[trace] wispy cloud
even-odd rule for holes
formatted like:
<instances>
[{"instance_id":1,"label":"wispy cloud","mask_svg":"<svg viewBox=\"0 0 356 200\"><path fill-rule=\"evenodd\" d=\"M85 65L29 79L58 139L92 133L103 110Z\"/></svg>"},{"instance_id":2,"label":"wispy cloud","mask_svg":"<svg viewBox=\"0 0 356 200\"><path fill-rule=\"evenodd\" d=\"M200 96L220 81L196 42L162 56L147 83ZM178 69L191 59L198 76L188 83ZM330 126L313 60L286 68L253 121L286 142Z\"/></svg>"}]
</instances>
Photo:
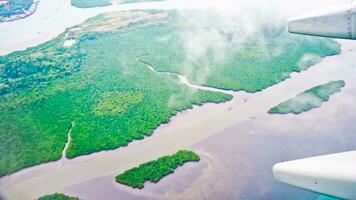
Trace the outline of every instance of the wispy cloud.
<instances>
[{"instance_id":1,"label":"wispy cloud","mask_svg":"<svg viewBox=\"0 0 356 200\"><path fill-rule=\"evenodd\" d=\"M239 48L246 53L243 48L251 48L251 52L255 52L260 57L277 56L283 52L283 40L272 47L268 46L271 42L267 41L274 37L273 34L282 34L286 32L287 20L292 17L327 5L348 1L344 0L315 0L311 2L306 0L297 1L275 0L262 1L258 0L198 0L190 3L197 4L203 4L203 10L197 12L188 10L182 11L183 17L187 18L187 23L189 28L183 29L179 34L180 40L183 41L183 50L186 56L181 63L184 69L184 73L193 77L196 82L203 83L212 75L221 62L227 59L231 56L232 52ZM300 62L300 68L306 67L311 62L316 61L317 57L310 55L303 58ZM193 67L198 65L201 69L198 75ZM252 60L254 55L250 55Z\"/></svg>"}]
</instances>

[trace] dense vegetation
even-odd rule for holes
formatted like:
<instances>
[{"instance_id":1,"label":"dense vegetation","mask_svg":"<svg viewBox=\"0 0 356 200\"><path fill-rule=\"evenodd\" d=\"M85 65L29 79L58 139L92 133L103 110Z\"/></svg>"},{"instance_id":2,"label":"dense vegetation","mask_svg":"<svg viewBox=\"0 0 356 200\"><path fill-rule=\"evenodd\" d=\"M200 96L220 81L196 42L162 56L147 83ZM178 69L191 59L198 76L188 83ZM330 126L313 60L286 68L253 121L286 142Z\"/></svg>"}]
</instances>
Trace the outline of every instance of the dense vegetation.
<instances>
[{"instance_id":1,"label":"dense vegetation","mask_svg":"<svg viewBox=\"0 0 356 200\"><path fill-rule=\"evenodd\" d=\"M0 96L18 89L22 89L31 87L35 87L38 83L51 81L51 80L63 77L79 70L81 64L84 56L79 52L81 51L77 48L66 49L58 45L59 39L57 39L35 48L31 48L26 51L15 52L5 57L0 57Z\"/></svg>"},{"instance_id":2,"label":"dense vegetation","mask_svg":"<svg viewBox=\"0 0 356 200\"><path fill-rule=\"evenodd\" d=\"M42 197L41 197L37 200L79 200L79 198L75 197L73 197L67 196L61 193L57 193L50 195L46 195Z\"/></svg>"},{"instance_id":3,"label":"dense vegetation","mask_svg":"<svg viewBox=\"0 0 356 200\"><path fill-rule=\"evenodd\" d=\"M85 8L98 7L111 5L114 1L121 4L128 3L146 2L149 1L163 1L161 0L71 0L71 4L74 6L81 8Z\"/></svg>"},{"instance_id":4,"label":"dense vegetation","mask_svg":"<svg viewBox=\"0 0 356 200\"><path fill-rule=\"evenodd\" d=\"M7 17L13 15L20 14L24 12L24 10L26 10L32 5L34 1L32 0L7 0L9 1L5 4L1 4L0 2L0 17Z\"/></svg>"},{"instance_id":5,"label":"dense vegetation","mask_svg":"<svg viewBox=\"0 0 356 200\"><path fill-rule=\"evenodd\" d=\"M126 171L115 178L117 182L134 188L138 188L142 189L144 186L144 182L148 181L153 182L157 182L163 177L169 174L173 173L176 168L183 165L184 163L192 161L199 161L200 159L198 155L191 151L182 150L172 155L162 157L156 160L152 161L139 165L139 166Z\"/></svg>"},{"instance_id":6,"label":"dense vegetation","mask_svg":"<svg viewBox=\"0 0 356 200\"><path fill-rule=\"evenodd\" d=\"M236 42L232 32L220 31L220 21L214 17L209 17L210 27L203 26L204 23L192 24L195 20L187 20L176 12L134 11L104 14L88 20L82 24L71 28L56 38L41 45L0 57L0 144L0 176L41 163L60 159L62 150L67 140L67 132L73 121L75 125L71 133L72 140L67 150L66 157L71 158L103 150L109 150L128 145L131 141L150 136L155 128L161 124L169 122L170 117L182 110L209 102L224 102L231 99L232 95L194 89L180 83L177 76L153 72L144 64L135 59L139 57L161 71L168 71L186 74L191 81L201 84L238 90L255 91L265 88L286 78L290 72L299 70L297 62L307 54L312 54L321 57L339 52L339 45L331 40L288 36L280 26L265 25L258 33L250 35L248 39ZM194 47L189 45L196 44L191 35L205 38ZM204 35L212 30L219 39ZM70 46L62 46L70 40L75 42ZM223 42L223 47L215 45Z\"/></svg>"},{"instance_id":7,"label":"dense vegetation","mask_svg":"<svg viewBox=\"0 0 356 200\"><path fill-rule=\"evenodd\" d=\"M244 28L246 23L234 17L233 22L213 14L197 13L185 13L189 20L179 16L171 17L169 23L159 27L154 27L145 31L145 35L155 39L155 43L145 43L151 50L147 56L140 58L143 60L154 65L157 70L174 72L185 74L191 82L202 85L212 86L217 88L235 90L243 90L251 92L259 91L279 82L288 77L291 72L298 72L314 64L319 60L314 57L319 58L339 53L340 49L340 45L333 40L320 38L313 38L302 36L298 36L287 33L283 23L277 25L269 22L264 22L263 16L260 17L259 25L254 25L256 30L252 33L246 33ZM273 21L271 18L264 21Z\"/></svg>"},{"instance_id":8,"label":"dense vegetation","mask_svg":"<svg viewBox=\"0 0 356 200\"><path fill-rule=\"evenodd\" d=\"M136 39L144 37L141 32L157 26L165 20L168 14L156 12L136 12L127 13L113 13L97 17L70 29L53 40L44 44L19 52L0 57L1 85L5 88L0 96L0 164L0 176L5 175L29 166L60 159L62 150L67 140L67 133L72 121L76 123L71 133L72 139L67 150L66 156L70 158L103 150L115 149L129 144L132 140L141 139L152 134L153 130L162 123L167 123L171 116L182 110L208 102L218 103L230 100L233 96L225 94L193 89L180 83L178 77L152 72L147 66L136 61L136 57L151 50ZM67 48L62 46L67 39L75 40L74 44ZM145 42L152 42L149 38Z\"/></svg>"},{"instance_id":9,"label":"dense vegetation","mask_svg":"<svg viewBox=\"0 0 356 200\"><path fill-rule=\"evenodd\" d=\"M121 113L125 111L129 106L133 106L138 103L141 102L144 96L142 93L126 92L118 92L116 93L110 92L108 93L104 93L101 98L100 102L98 104L94 109L94 113L97 115L105 116L106 115L116 115Z\"/></svg>"},{"instance_id":10,"label":"dense vegetation","mask_svg":"<svg viewBox=\"0 0 356 200\"><path fill-rule=\"evenodd\" d=\"M341 90L345 85L345 81L333 81L328 83L318 86L312 88L300 94L295 97L280 104L275 107L271 108L267 113L274 114L286 114L290 113L299 114L321 106L323 102L329 101L330 96L336 93L341 91Z\"/></svg>"}]
</instances>

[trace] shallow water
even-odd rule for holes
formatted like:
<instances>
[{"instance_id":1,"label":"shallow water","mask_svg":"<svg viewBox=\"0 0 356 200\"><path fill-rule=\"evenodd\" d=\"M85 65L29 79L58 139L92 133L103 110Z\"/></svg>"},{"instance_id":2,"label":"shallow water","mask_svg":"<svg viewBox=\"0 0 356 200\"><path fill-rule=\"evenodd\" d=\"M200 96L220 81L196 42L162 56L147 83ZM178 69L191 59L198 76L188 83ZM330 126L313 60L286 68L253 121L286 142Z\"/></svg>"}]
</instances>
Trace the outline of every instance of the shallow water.
<instances>
[{"instance_id":1,"label":"shallow water","mask_svg":"<svg viewBox=\"0 0 356 200\"><path fill-rule=\"evenodd\" d=\"M252 200L266 199L283 200L287 199L296 200L331 199L327 197L318 198L317 194L280 183L275 181L272 176L272 166L278 162L344 151L355 150L356 126L354 122L356 118L356 105L351 103L356 100L356 80L348 79L346 88L342 92L332 96L330 100L319 108L300 115L261 115L255 119L240 123L190 147L201 155L201 162L193 163L178 169L174 174L164 178L157 184L148 183L143 190L135 190L115 183L112 176L104 177L86 182L63 189L65 193L86 197L86 199L95 199L100 197L91 188L98 186L108 200L117 196L123 196L127 199L162 199L229 199Z\"/></svg>"},{"instance_id":2,"label":"shallow water","mask_svg":"<svg viewBox=\"0 0 356 200\"><path fill-rule=\"evenodd\" d=\"M317 194L280 183L274 180L272 174L272 166L279 162L327 154L356 150L356 123L356 107L354 103L356 99L356 79L346 79L346 86L341 92L334 95L320 108L298 115L274 115L262 114L256 118L240 123L198 143L189 148L203 155L200 163L177 170L177 173L165 178L157 184L146 184L146 188L141 191L129 189L119 185L113 187L106 185L107 192L114 191L119 191L133 195L143 195L157 199L226 199L257 200L264 199L283 200L288 199L293 200L334 199L327 197L321 197ZM71 193L77 188L74 186L63 191Z\"/></svg>"},{"instance_id":3,"label":"shallow water","mask_svg":"<svg viewBox=\"0 0 356 200\"><path fill-rule=\"evenodd\" d=\"M207 152L218 163L222 163L213 172L202 178L202 182L188 188L188 195L195 194L199 197L202 192L194 193L200 186L202 191L212 191L216 197L246 198L257 199L264 195L279 193L284 197L291 194L285 185L275 182L272 178L271 171L272 165L276 162L350 149L354 147L349 141L354 141L354 136L345 130L355 130L352 122L354 115L349 105L356 100L354 76L356 72L356 42L342 42L342 54L326 58L320 63L306 71L292 75L290 79L256 94L242 94L236 95L234 100L225 104L208 104L179 114L168 124L160 126L151 137L133 144L126 148L122 148L114 151L101 152L71 160L61 161L46 164L23 170L0 180L2 194L14 199L32 199L44 194L62 191L75 191L72 195L83 195L89 190L94 190L98 185L89 184L84 191L74 189L101 177L112 177L111 186L102 186L111 189L109 194L116 192L117 188L112 181L118 173L142 163L184 148L193 148L201 152ZM342 92L335 95L319 109L313 110L302 115L270 116L266 114L269 108L311 87L333 80L345 80L346 85ZM179 198L178 193L173 195L169 195L171 199ZM299 195L301 190L289 189ZM258 193L254 192L254 188L262 191ZM140 192L134 191L134 195L140 195ZM218 178L214 178L213 174L219 174ZM340 107L327 106L336 104ZM326 108L333 108L327 113ZM248 101L237 101L244 98ZM338 134L341 130L346 131ZM202 187L207 184L206 188Z\"/></svg>"},{"instance_id":4,"label":"shallow water","mask_svg":"<svg viewBox=\"0 0 356 200\"><path fill-rule=\"evenodd\" d=\"M13 199L33 199L41 195L61 191L87 199L96 199L105 195L108 199L120 196L129 199L142 199L143 192L120 187L113 182L113 177L120 172L141 163L175 151L182 148L192 148L209 155L197 166L189 165L156 185L148 185L144 192L145 198L163 198L178 199L182 197L204 199L210 195L211 199L219 198L236 199L315 199L317 195L275 182L271 175L271 166L276 162L356 148L348 142L355 139L351 133L355 128L352 124L354 117L349 106L355 102L354 83L356 56L356 42L343 42L343 54L324 59L321 63L302 73L294 74L286 81L255 94L237 93L232 101L224 104L208 104L183 112L172 118L170 123L159 127L152 137L133 143L129 147L112 151L97 153L71 160L63 160L30 168L0 179L0 194ZM102 12L112 10L149 9L156 8L165 9L180 8L174 4L159 2L114 6L84 10L71 7L68 0L45 0L40 3L38 12L23 20L0 25L0 54L4 54L44 42L56 36L66 28L79 23L90 17ZM267 116L266 111L271 107L309 88L329 81L344 79L347 85L344 91L333 98L320 109L298 116ZM178 184L176 180L185 179ZM190 170L196 173L190 175ZM162 196L151 195L154 193Z\"/></svg>"}]
</instances>

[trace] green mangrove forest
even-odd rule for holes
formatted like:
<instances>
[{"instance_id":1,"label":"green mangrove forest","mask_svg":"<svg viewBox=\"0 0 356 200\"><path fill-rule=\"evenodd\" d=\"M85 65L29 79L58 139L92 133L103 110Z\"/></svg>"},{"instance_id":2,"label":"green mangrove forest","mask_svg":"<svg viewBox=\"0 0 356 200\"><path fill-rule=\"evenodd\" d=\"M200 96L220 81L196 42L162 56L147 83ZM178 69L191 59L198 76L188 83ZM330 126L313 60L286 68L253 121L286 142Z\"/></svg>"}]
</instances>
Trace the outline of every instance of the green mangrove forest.
<instances>
[{"instance_id":1,"label":"green mangrove forest","mask_svg":"<svg viewBox=\"0 0 356 200\"><path fill-rule=\"evenodd\" d=\"M156 160L152 161L142 164L137 167L128 170L121 174L116 177L116 182L129 186L133 188L137 188L142 189L144 186L144 182L148 181L156 183L165 176L174 172L176 168L188 162L196 162L200 160L199 156L195 152L185 150L181 150L176 153L172 155L161 157Z\"/></svg>"},{"instance_id":2,"label":"green mangrove forest","mask_svg":"<svg viewBox=\"0 0 356 200\"><path fill-rule=\"evenodd\" d=\"M40 45L5 55L0 57L0 143L0 176L10 174L24 168L60 159L67 139L67 134L72 122L76 123L71 132L71 139L66 154L69 159L104 150L110 150L127 146L130 142L150 136L159 125L170 121L171 117L183 110L207 103L221 103L231 100L232 96L228 94L192 88L180 82L178 76L152 71L143 62L138 62L137 57L151 64L157 71L178 73L186 76L192 83L219 88L252 92L262 90L287 78L290 73L301 71L298 62L307 54L314 54L321 57L337 54L340 50L339 44L330 39L312 38L288 35L284 26L264 24L254 33L242 40L238 35L243 35L243 30L225 30L220 18L193 13L186 13L192 18L207 18L211 25L207 26L204 21L188 20L177 11L129 11L103 14L90 19L79 25L69 28L57 37ZM202 36L204 40L198 41L194 36Z\"/></svg>"},{"instance_id":3,"label":"green mangrove forest","mask_svg":"<svg viewBox=\"0 0 356 200\"><path fill-rule=\"evenodd\" d=\"M341 91L341 89L345 86L345 82L341 80L337 81L332 81L328 83L314 87L308 90L307 90L293 98L286 101L272 108L267 112L270 114L289 114L287 113L300 114L312 110L312 109L321 107L323 102L327 102L332 95Z\"/></svg>"},{"instance_id":4,"label":"green mangrove forest","mask_svg":"<svg viewBox=\"0 0 356 200\"><path fill-rule=\"evenodd\" d=\"M57 193L50 195L46 195L39 198L38 200L79 200L79 198L75 197L73 197L67 196L61 193Z\"/></svg>"}]
</instances>

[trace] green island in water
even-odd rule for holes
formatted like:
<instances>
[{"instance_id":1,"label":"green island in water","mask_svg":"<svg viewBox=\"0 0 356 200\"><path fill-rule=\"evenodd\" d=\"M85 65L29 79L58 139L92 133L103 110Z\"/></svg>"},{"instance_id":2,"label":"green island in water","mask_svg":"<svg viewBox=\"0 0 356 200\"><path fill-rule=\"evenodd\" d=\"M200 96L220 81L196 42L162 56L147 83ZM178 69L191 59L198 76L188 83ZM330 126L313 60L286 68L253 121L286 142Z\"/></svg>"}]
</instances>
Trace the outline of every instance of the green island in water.
<instances>
[{"instance_id":1,"label":"green island in water","mask_svg":"<svg viewBox=\"0 0 356 200\"><path fill-rule=\"evenodd\" d=\"M268 112L270 114L286 114L291 113L296 114L300 114L321 106L323 102L327 102L329 100L330 96L336 93L341 91L341 90L345 85L345 81L339 80L341 81L332 81L328 83L314 87L308 90L307 90L293 98L281 103L275 107L271 108Z\"/></svg>"},{"instance_id":2,"label":"green island in water","mask_svg":"<svg viewBox=\"0 0 356 200\"><path fill-rule=\"evenodd\" d=\"M115 3L119 4L132 3L144 2L159 1L164 1L162 0L71 0L71 4L76 7L81 8L89 8L96 7L109 6L114 4Z\"/></svg>"},{"instance_id":3,"label":"green island in water","mask_svg":"<svg viewBox=\"0 0 356 200\"><path fill-rule=\"evenodd\" d=\"M67 196L61 193L57 193L50 195L46 195L39 198L38 200L79 200L79 198L75 197L73 197Z\"/></svg>"},{"instance_id":4,"label":"green island in water","mask_svg":"<svg viewBox=\"0 0 356 200\"><path fill-rule=\"evenodd\" d=\"M225 89L252 92L259 91L284 80L293 72L302 71L298 63L307 53L322 57L340 53L340 44L330 39L301 37L287 34L283 24L277 25L265 24L244 43L240 42L232 30L224 30L219 17L209 17L209 26L187 19L175 11L131 11L107 13L92 18L81 24L70 28L52 40L37 46L0 57L0 143L0 176L10 174L27 167L61 159L63 150L68 140L68 131L71 130L71 139L65 154L68 159L104 150L111 150L127 146L130 142L150 136L159 125L169 122L171 117L184 110L206 103L222 103L232 99L232 95L193 88L180 82L177 74L185 75L191 83ZM225 44L226 52L222 55L221 47L216 47L216 41L207 36L203 43L205 51L193 51L191 40L194 35L212 32ZM193 12L186 14L193 18L203 16ZM147 63L154 67L154 71L148 67Z\"/></svg>"},{"instance_id":5,"label":"green island in water","mask_svg":"<svg viewBox=\"0 0 356 200\"><path fill-rule=\"evenodd\" d=\"M135 188L143 189L144 183L148 181L156 183L165 176L174 172L176 168L188 162L196 162L200 160L200 158L195 152L185 150L181 150L176 153L172 155L161 157L156 160L152 161L142 164L137 167L128 170L121 174L116 177L116 182Z\"/></svg>"}]
</instances>

